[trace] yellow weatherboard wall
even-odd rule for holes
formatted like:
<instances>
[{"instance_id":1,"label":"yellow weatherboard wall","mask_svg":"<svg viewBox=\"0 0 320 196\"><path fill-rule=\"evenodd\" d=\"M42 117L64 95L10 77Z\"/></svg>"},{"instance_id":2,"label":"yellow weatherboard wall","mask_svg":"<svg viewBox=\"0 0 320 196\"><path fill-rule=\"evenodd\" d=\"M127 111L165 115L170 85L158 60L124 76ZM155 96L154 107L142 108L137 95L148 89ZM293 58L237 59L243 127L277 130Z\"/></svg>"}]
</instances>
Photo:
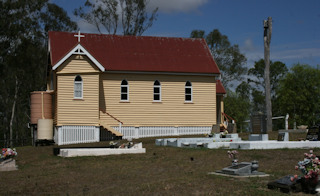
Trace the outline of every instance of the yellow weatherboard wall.
<instances>
[{"instance_id":1,"label":"yellow weatherboard wall","mask_svg":"<svg viewBox=\"0 0 320 196\"><path fill-rule=\"evenodd\" d=\"M78 55L74 55L61 65L57 71L56 107L56 111L57 125L93 125L98 126L99 124L99 71L96 67L91 61L84 57ZM82 77L83 85L83 99L74 99L74 80L77 75L79 75Z\"/></svg>"},{"instance_id":2,"label":"yellow weatherboard wall","mask_svg":"<svg viewBox=\"0 0 320 196\"><path fill-rule=\"evenodd\" d=\"M100 78L100 107L104 109L109 113L124 123L123 126L211 126L216 123L216 91L215 76L174 75L135 74L103 73ZM123 79L127 79L129 86L129 102L124 102L120 100L120 84ZM153 86L155 79L161 83L161 102L153 102ZM185 103L185 85L186 81L192 82L193 99L192 103ZM105 121L111 126L118 126L119 123L101 112L100 115L101 120Z\"/></svg>"},{"instance_id":3,"label":"yellow weatherboard wall","mask_svg":"<svg viewBox=\"0 0 320 196\"><path fill-rule=\"evenodd\" d=\"M86 56L80 55L73 55L69 58L61 65L59 67L57 70L57 73L83 73L100 72L96 65L93 64Z\"/></svg>"},{"instance_id":4,"label":"yellow weatherboard wall","mask_svg":"<svg viewBox=\"0 0 320 196\"><path fill-rule=\"evenodd\" d=\"M108 126L119 126L119 122L107 115L103 113L100 109L104 110L124 123L123 126L211 126L216 124L216 85L214 76L194 75L155 74L113 73L103 73L85 56L73 55L56 70L56 87L55 105L56 110L55 121L56 125L88 125L99 126L101 122L106 122ZM81 75L83 82L83 99L74 99L74 80L77 75ZM120 90L121 80L128 80L129 88L129 101L120 101ZM161 83L161 102L153 102L153 86L155 79ZM192 82L192 102L185 102L185 87L186 81Z\"/></svg>"}]
</instances>

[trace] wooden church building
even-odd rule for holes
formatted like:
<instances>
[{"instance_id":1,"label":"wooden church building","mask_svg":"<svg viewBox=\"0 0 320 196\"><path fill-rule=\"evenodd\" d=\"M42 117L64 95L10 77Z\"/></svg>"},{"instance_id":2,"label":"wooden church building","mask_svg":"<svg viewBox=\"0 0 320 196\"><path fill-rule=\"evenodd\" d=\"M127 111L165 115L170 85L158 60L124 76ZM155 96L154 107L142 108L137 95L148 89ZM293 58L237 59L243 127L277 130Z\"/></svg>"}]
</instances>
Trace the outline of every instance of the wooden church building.
<instances>
[{"instance_id":1,"label":"wooden church building","mask_svg":"<svg viewBox=\"0 0 320 196\"><path fill-rule=\"evenodd\" d=\"M202 134L211 132L213 126L220 124L223 110L223 95L226 93L221 83L217 78L220 74L219 70L204 39L178 38L137 36L126 36L61 32L49 32L49 60L47 90L53 92L53 117L55 142L60 145L65 144L100 141L109 135L130 138L176 135Z\"/></svg>"}]
</instances>

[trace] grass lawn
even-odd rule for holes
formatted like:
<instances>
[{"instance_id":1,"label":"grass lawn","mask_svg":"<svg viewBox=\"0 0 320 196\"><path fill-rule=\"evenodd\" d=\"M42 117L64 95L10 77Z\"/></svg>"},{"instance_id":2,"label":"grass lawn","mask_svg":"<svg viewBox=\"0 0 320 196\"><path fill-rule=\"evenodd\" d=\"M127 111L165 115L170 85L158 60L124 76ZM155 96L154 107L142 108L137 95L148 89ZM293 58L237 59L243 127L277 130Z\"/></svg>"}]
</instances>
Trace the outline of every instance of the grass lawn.
<instances>
[{"instance_id":1,"label":"grass lawn","mask_svg":"<svg viewBox=\"0 0 320 196\"><path fill-rule=\"evenodd\" d=\"M257 178L232 178L206 174L230 165L231 161L227 155L227 149L193 149L155 146L155 138L135 139L134 142L142 142L147 151L146 154L117 155L96 157L85 157L65 158L53 156L53 148L58 146L23 147L17 148L18 155L16 161L19 167L18 171L0 172L1 195L286 195L279 191L267 189L267 183L289 174L301 174L293 168L303 158L303 153L308 152L308 149L254 150L239 150L239 162L246 161L259 160L259 170L271 175L269 177ZM300 138L305 138L306 134L290 134L290 140L296 140ZM107 146L108 142L91 144L73 145L71 146ZM270 134L269 139L277 139L277 131ZM248 138L248 134L239 134L243 139ZM320 155L320 149L314 149L315 154ZM301 193L294 193L294 195L304 195Z\"/></svg>"}]
</instances>

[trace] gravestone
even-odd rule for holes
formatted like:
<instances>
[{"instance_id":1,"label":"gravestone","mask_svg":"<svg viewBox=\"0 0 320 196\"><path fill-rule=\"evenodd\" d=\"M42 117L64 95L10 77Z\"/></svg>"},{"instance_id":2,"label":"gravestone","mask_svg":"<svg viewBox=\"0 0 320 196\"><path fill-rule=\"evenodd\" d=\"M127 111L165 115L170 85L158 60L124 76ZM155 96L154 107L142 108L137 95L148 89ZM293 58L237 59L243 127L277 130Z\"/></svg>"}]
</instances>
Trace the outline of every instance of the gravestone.
<instances>
[{"instance_id":1,"label":"gravestone","mask_svg":"<svg viewBox=\"0 0 320 196\"><path fill-rule=\"evenodd\" d=\"M257 171L259 167L258 162L259 161L253 161L251 162L241 162L222 169L215 172L212 174L220 174L232 176L243 176L247 177L252 176L268 176L268 175L262 172Z\"/></svg>"},{"instance_id":2,"label":"gravestone","mask_svg":"<svg viewBox=\"0 0 320 196\"><path fill-rule=\"evenodd\" d=\"M247 162L241 162L241 163L228 167L222 169L222 173L232 175L247 175L251 173L251 163Z\"/></svg>"},{"instance_id":3,"label":"gravestone","mask_svg":"<svg viewBox=\"0 0 320 196\"><path fill-rule=\"evenodd\" d=\"M307 133L306 140L313 141L319 141L320 139L320 125L315 125L317 126L314 126L310 128L309 129Z\"/></svg>"},{"instance_id":4,"label":"gravestone","mask_svg":"<svg viewBox=\"0 0 320 196\"><path fill-rule=\"evenodd\" d=\"M268 134L266 134L266 115L265 115L261 113L257 113L259 114L252 115L250 119L250 123L251 133L249 136L249 141L268 141Z\"/></svg>"},{"instance_id":5,"label":"gravestone","mask_svg":"<svg viewBox=\"0 0 320 196\"><path fill-rule=\"evenodd\" d=\"M292 192L300 192L302 188L300 183L301 179L299 176L298 179L294 179L292 182L291 179L294 176L288 175L274 181L269 182L267 185L269 189L280 189L281 192L288 193L291 191Z\"/></svg>"},{"instance_id":6,"label":"gravestone","mask_svg":"<svg viewBox=\"0 0 320 196\"><path fill-rule=\"evenodd\" d=\"M289 141L289 133L287 132L279 132L278 135L278 140L276 141Z\"/></svg>"},{"instance_id":7,"label":"gravestone","mask_svg":"<svg viewBox=\"0 0 320 196\"><path fill-rule=\"evenodd\" d=\"M249 141L268 141L268 134L250 134L249 137Z\"/></svg>"},{"instance_id":8,"label":"gravestone","mask_svg":"<svg viewBox=\"0 0 320 196\"><path fill-rule=\"evenodd\" d=\"M260 113L258 114L252 115L250 120L251 128L251 133L254 134L265 134L266 132L266 115Z\"/></svg>"},{"instance_id":9,"label":"gravestone","mask_svg":"<svg viewBox=\"0 0 320 196\"><path fill-rule=\"evenodd\" d=\"M285 133L278 133L278 137L277 141L284 141Z\"/></svg>"},{"instance_id":10,"label":"gravestone","mask_svg":"<svg viewBox=\"0 0 320 196\"><path fill-rule=\"evenodd\" d=\"M12 171L17 170L17 166L15 160L16 159L8 158L10 159L2 160L0 163L0 171Z\"/></svg>"}]
</instances>

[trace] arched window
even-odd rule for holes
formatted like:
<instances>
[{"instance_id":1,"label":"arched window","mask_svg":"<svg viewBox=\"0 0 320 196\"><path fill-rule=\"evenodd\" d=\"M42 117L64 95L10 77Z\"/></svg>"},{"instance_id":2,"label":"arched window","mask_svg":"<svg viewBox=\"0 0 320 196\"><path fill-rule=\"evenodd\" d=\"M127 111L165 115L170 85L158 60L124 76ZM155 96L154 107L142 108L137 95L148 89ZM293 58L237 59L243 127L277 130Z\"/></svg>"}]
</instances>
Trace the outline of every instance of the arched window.
<instances>
[{"instance_id":1,"label":"arched window","mask_svg":"<svg viewBox=\"0 0 320 196\"><path fill-rule=\"evenodd\" d=\"M190 81L187 81L185 85L185 102L192 102L192 85Z\"/></svg>"},{"instance_id":2,"label":"arched window","mask_svg":"<svg viewBox=\"0 0 320 196\"><path fill-rule=\"evenodd\" d=\"M129 86L127 80L122 80L121 85L121 101L128 101L129 99Z\"/></svg>"},{"instance_id":3,"label":"arched window","mask_svg":"<svg viewBox=\"0 0 320 196\"><path fill-rule=\"evenodd\" d=\"M80 75L77 75L74 80L74 98L77 99L82 99L83 97L83 83L82 79Z\"/></svg>"},{"instance_id":4,"label":"arched window","mask_svg":"<svg viewBox=\"0 0 320 196\"><path fill-rule=\"evenodd\" d=\"M161 101L161 85L159 81L157 79L154 83L154 89L153 87L154 91L153 89L154 94L153 92L154 101Z\"/></svg>"}]
</instances>

